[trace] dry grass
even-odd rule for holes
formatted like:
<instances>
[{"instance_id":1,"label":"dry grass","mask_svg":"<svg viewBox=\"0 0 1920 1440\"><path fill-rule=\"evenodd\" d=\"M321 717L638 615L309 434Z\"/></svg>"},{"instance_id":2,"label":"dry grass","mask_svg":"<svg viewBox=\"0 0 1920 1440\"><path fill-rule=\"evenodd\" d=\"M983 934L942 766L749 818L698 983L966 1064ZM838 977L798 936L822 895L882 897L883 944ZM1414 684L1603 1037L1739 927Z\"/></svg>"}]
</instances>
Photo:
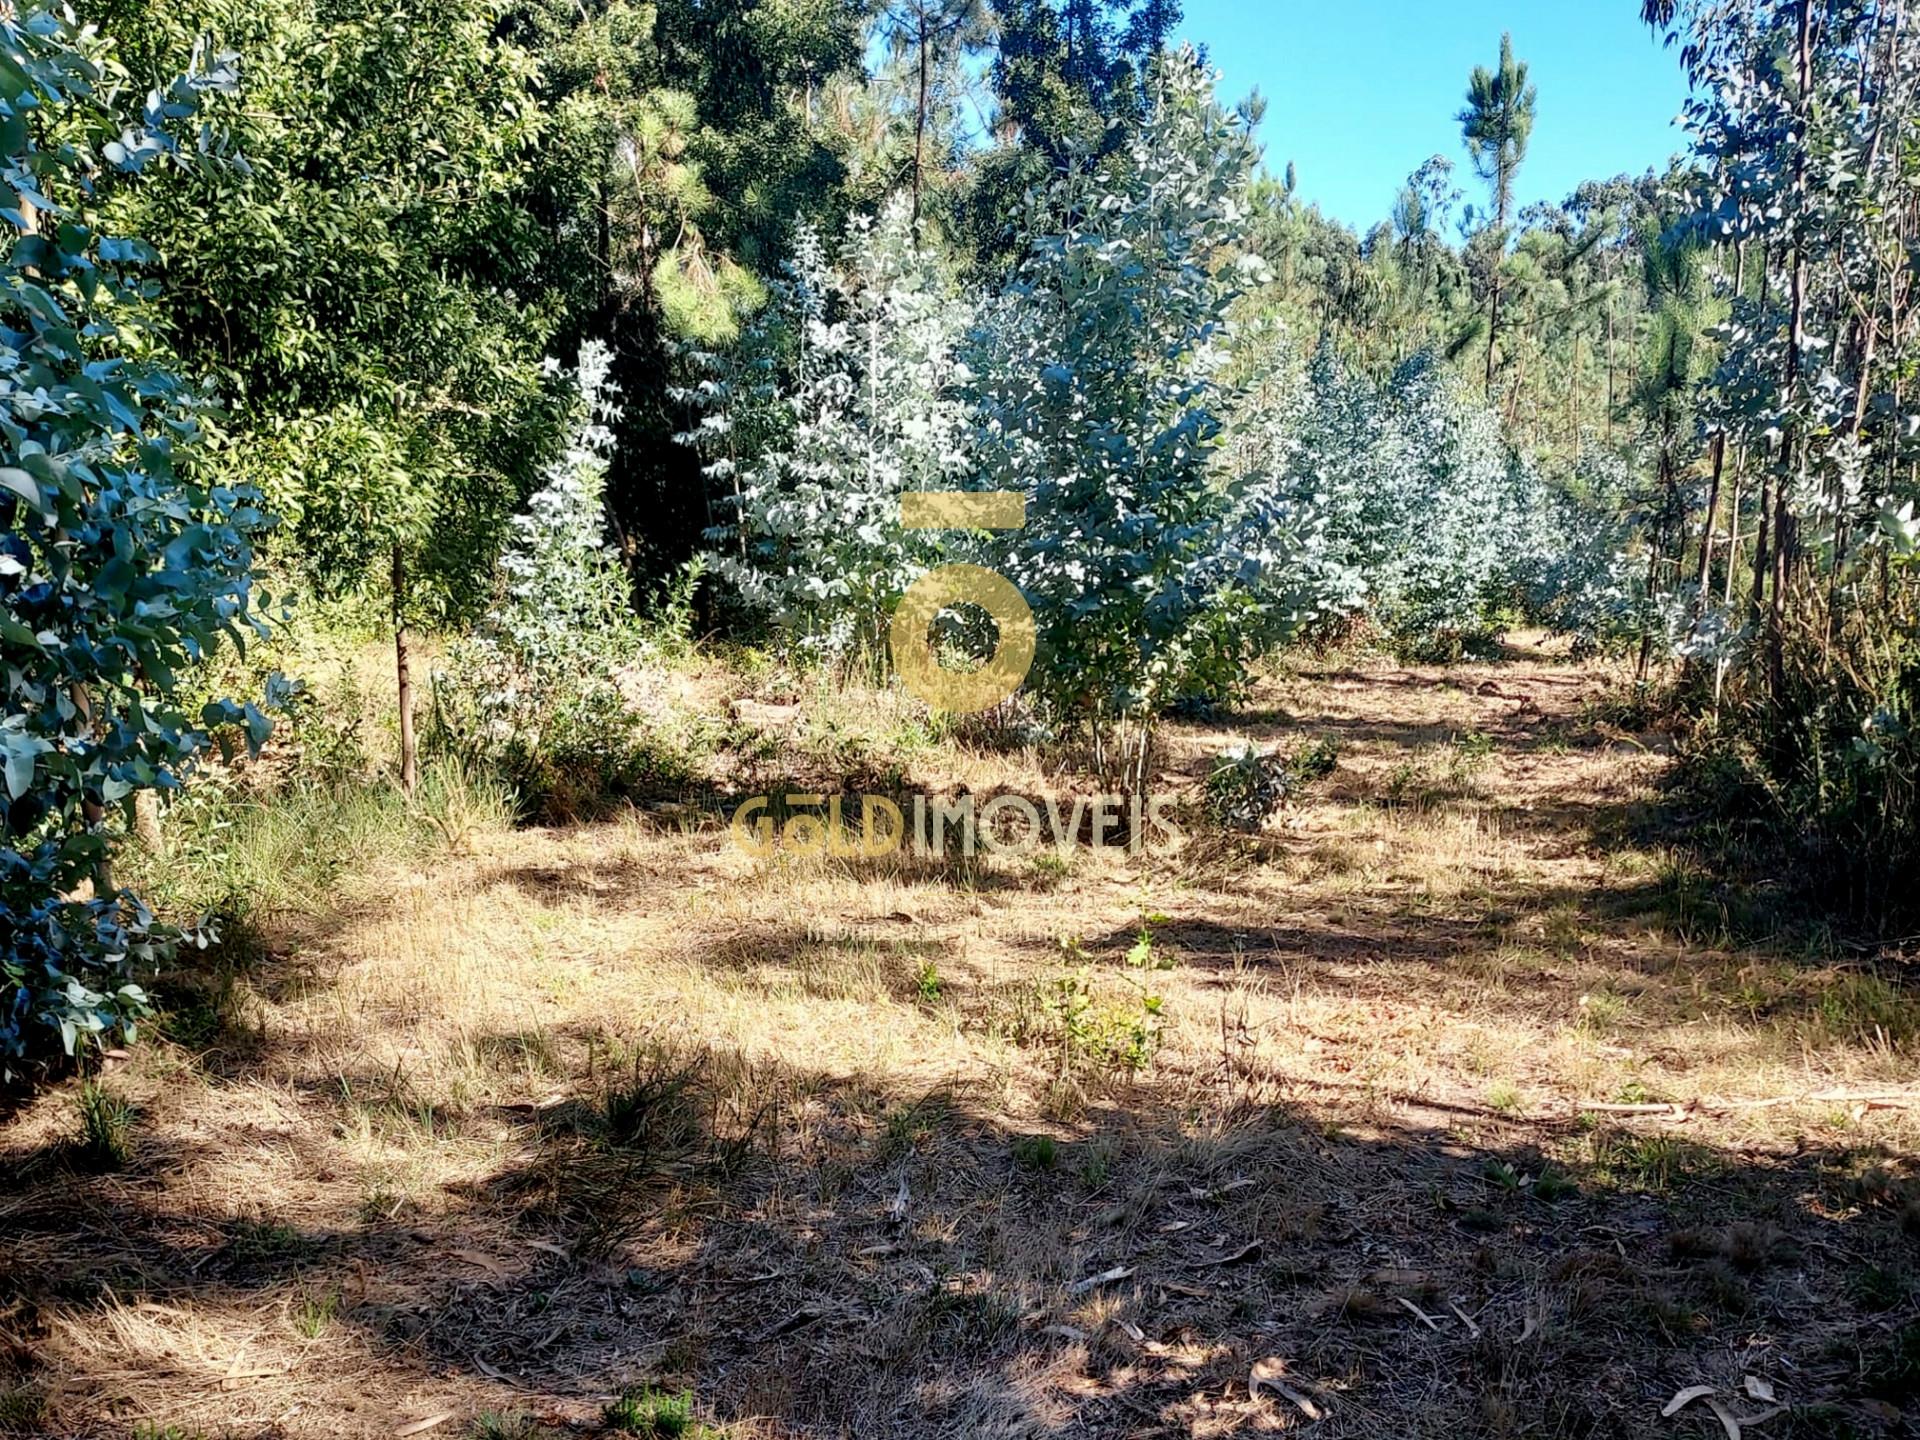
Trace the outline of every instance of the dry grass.
<instances>
[{"instance_id":1,"label":"dry grass","mask_svg":"<svg viewBox=\"0 0 1920 1440\"><path fill-rule=\"evenodd\" d=\"M753 860L707 820L646 814L564 830L481 829L426 859L367 864L319 907L272 921L270 955L223 995L224 1029L144 1047L101 1081L133 1110L126 1164L97 1174L73 1163L74 1091L45 1092L0 1128L0 1433L376 1437L445 1414L428 1435L595 1433L621 1393L693 1391L700 1419L728 1436L1219 1436L1302 1427L1305 1412L1247 1377L1274 1356L1327 1435L1707 1433L1656 1417L1675 1389L1767 1378L1792 1410L1757 1434L1876 1434L1918 1383L1916 1111L1794 1096L1903 1089L1912 1076L1920 1012L1897 971L1735 943L1728 902L1672 855L1652 803L1661 747L1590 719L1606 678L1535 652L1501 667L1302 667L1220 722L1175 727L1159 784L1191 787L1230 738L1336 738L1339 771L1271 833L1240 841L1205 836L1159 860L1079 853L1069 863ZM1037 790L1053 784L1035 755L956 745L900 710L758 681L764 702L803 704L804 738L730 740L735 785L851 760L918 785ZM1694 1106L1665 1114L1580 1114L1591 1100ZM691 681L701 704L725 710L717 670ZM1145 923L1157 969L1125 965Z\"/></svg>"}]
</instances>

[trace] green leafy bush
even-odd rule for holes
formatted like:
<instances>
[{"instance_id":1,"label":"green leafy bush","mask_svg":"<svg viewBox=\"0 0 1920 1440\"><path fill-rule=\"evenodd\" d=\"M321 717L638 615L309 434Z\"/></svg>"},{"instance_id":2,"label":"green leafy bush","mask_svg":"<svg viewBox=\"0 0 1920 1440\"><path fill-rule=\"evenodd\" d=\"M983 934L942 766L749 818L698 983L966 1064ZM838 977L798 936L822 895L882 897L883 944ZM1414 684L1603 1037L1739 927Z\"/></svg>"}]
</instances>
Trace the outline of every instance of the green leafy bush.
<instances>
[{"instance_id":1,"label":"green leafy bush","mask_svg":"<svg viewBox=\"0 0 1920 1440\"><path fill-rule=\"evenodd\" d=\"M77 1100L81 1129L73 1150L74 1158L83 1168L95 1171L117 1171L125 1167L132 1155L131 1131L134 1119L134 1110L131 1103L90 1079L82 1085Z\"/></svg>"},{"instance_id":2,"label":"green leafy bush","mask_svg":"<svg viewBox=\"0 0 1920 1440\"><path fill-rule=\"evenodd\" d=\"M901 594L941 553L938 535L901 528L901 492L962 489L969 469L968 413L956 390L964 375L957 349L972 316L937 254L917 241L905 201L897 201L876 219L856 218L835 263L817 234L804 227L772 301L730 356L704 356L710 374L683 395L702 411L697 427L680 438L701 450L727 520L712 532L711 565L787 642L816 657L883 656L888 621Z\"/></svg>"},{"instance_id":3,"label":"green leafy bush","mask_svg":"<svg viewBox=\"0 0 1920 1440\"><path fill-rule=\"evenodd\" d=\"M1612 640L1638 617L1624 558L1629 537L1596 499L1579 499L1548 482L1529 457L1508 443L1496 414L1475 398L1431 355L1415 356L1382 385L1354 373L1324 346L1299 380L1244 385L1233 397L1222 467L1248 485L1244 525L1289 530L1299 541L1288 565L1270 570L1264 583L1283 583L1309 636L1336 634L1360 617L1374 622L1392 650L1413 661L1448 663L1492 653L1499 635L1518 620L1531 620L1586 638ZM1242 348L1271 360L1285 373L1284 338L1251 326Z\"/></svg>"},{"instance_id":4,"label":"green leafy bush","mask_svg":"<svg viewBox=\"0 0 1920 1440\"><path fill-rule=\"evenodd\" d=\"M1036 1012L1023 1037L1054 1050L1059 1078L1064 1080L1101 1072L1137 1073L1148 1069L1159 1049L1164 1025L1164 998L1148 984L1129 978L1123 993L1097 983L1093 967L1084 965L1065 972L1036 989ZM1078 954L1077 947L1069 946L1069 953Z\"/></svg>"},{"instance_id":5,"label":"green leafy bush","mask_svg":"<svg viewBox=\"0 0 1920 1440\"><path fill-rule=\"evenodd\" d=\"M614 409L606 347L591 342L582 348L576 377L580 410L565 452L549 469L546 484L513 522L513 539L500 561L501 597L473 635L459 644L435 677L433 744L476 760L505 777L529 812L566 819L656 778L681 779L669 752L659 745L621 689L621 673L640 656L643 638L632 614L627 579L602 534L602 496Z\"/></svg>"},{"instance_id":6,"label":"green leafy bush","mask_svg":"<svg viewBox=\"0 0 1920 1440\"><path fill-rule=\"evenodd\" d=\"M690 1392L670 1393L649 1386L627 1392L607 1407L603 1421L613 1432L652 1440L720 1440L718 1432L700 1423L694 1416L693 1398Z\"/></svg>"},{"instance_id":7,"label":"green leafy bush","mask_svg":"<svg viewBox=\"0 0 1920 1440\"><path fill-rule=\"evenodd\" d=\"M65 8L32 0L1 17L0 152L17 207L5 216L16 235L0 267L0 382L15 399L0 414L7 463L0 471L0 666L7 701L0 723L0 831L0 1072L47 1037L73 1056L84 1041L127 1035L149 1003L135 975L154 967L176 937L112 877L116 813L129 817L137 791L176 788L216 731L235 726L256 747L271 728L261 709L219 700L187 714L182 674L222 646L261 632L251 546L268 522L253 492L205 478L185 458L199 438L204 398L150 359L148 245L96 232L87 219L99 175L207 165L217 159L214 137L178 138L206 93L231 87L235 71L221 58L126 111L124 75L94 56L100 45Z\"/></svg>"},{"instance_id":8,"label":"green leafy bush","mask_svg":"<svg viewBox=\"0 0 1920 1440\"><path fill-rule=\"evenodd\" d=\"M1243 268L1220 263L1240 238L1256 156L1246 117L1219 104L1213 78L1190 49L1160 58L1150 80L1144 122L1102 153L1075 158L1031 210L1024 258L1002 292L985 307L972 354L977 470L986 485L1027 495L1027 524L989 553L1029 600L1039 632L1039 653L1028 688L1054 720L1085 735L1096 774L1124 791L1143 789L1155 719L1181 695L1228 693L1239 683L1250 644L1267 631L1253 616L1279 582L1260 590L1248 583L1283 564L1288 538L1274 527L1236 526L1233 497L1215 482L1211 459L1223 434L1215 378Z\"/></svg>"},{"instance_id":9,"label":"green leafy bush","mask_svg":"<svg viewBox=\"0 0 1920 1440\"><path fill-rule=\"evenodd\" d=\"M1204 786L1208 812L1216 822L1233 829L1255 830L1313 783L1331 774L1338 764L1338 747L1330 740L1319 740L1290 751L1268 751L1249 741L1218 756Z\"/></svg>"}]
</instances>

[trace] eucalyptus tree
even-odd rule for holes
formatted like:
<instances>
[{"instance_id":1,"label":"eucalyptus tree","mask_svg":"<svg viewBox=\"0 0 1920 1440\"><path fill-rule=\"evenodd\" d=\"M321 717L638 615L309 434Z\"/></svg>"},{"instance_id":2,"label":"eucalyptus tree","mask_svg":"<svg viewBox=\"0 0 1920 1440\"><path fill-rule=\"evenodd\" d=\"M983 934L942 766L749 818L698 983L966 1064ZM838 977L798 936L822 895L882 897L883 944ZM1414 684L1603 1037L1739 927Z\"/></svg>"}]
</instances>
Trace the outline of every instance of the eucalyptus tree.
<instances>
[{"instance_id":1,"label":"eucalyptus tree","mask_svg":"<svg viewBox=\"0 0 1920 1440\"><path fill-rule=\"evenodd\" d=\"M1515 58L1510 34L1503 34L1496 68L1476 67L1470 76L1466 106L1458 115L1465 146L1477 173L1488 186L1491 205L1486 242L1489 248L1490 270L1488 343L1486 354L1486 390L1491 396L1499 342L1502 290L1502 261L1508 240L1508 227L1513 207L1515 177L1526 156L1537 113L1537 88L1529 82L1527 65Z\"/></svg>"},{"instance_id":2,"label":"eucalyptus tree","mask_svg":"<svg viewBox=\"0 0 1920 1440\"><path fill-rule=\"evenodd\" d=\"M1520 621L1547 623L1592 644L1617 640L1620 625L1606 604L1627 591L1614 558L1625 542L1612 516L1614 496L1577 498L1550 484L1504 432L1499 418L1436 355L1420 354L1382 382L1345 363L1330 340L1322 342L1302 378L1293 379L1267 327L1248 326L1236 339L1231 389L1220 466L1250 497L1244 510L1292 541L1271 574L1253 578L1253 592L1292 598L1291 618L1316 634L1336 634L1351 621L1365 620L1397 651L1418 658L1445 662L1492 650L1501 631ZM1277 371L1289 377L1276 386L1262 381L1260 371Z\"/></svg>"},{"instance_id":3,"label":"eucalyptus tree","mask_svg":"<svg viewBox=\"0 0 1920 1440\"><path fill-rule=\"evenodd\" d=\"M1920 777L1920 656L1915 649L1913 572L1897 560L1903 516L1916 497L1914 438L1920 427L1911 392L1916 346L1910 254L1920 234L1920 44L1909 7L1897 0L1758 0L1738 6L1683 0L1648 17L1672 29L1693 84L1687 112L1699 166L1692 224L1721 249L1732 311L1709 402L1717 422L1757 469L1761 489L1751 556L1750 619L1758 634L1755 665L1732 680L1736 717L1754 731L1769 786L1849 857L1854 900L1883 906L1920 851L1913 799Z\"/></svg>"},{"instance_id":4,"label":"eucalyptus tree","mask_svg":"<svg viewBox=\"0 0 1920 1440\"><path fill-rule=\"evenodd\" d=\"M522 512L513 518L511 536L499 560L494 602L470 634L455 642L435 676L434 720L438 737L507 778L524 812L566 819L631 786L644 762L643 723L620 690L619 673L641 650L641 631L616 549L607 542L602 491L618 405L609 385L610 356L603 342L582 345L573 379L576 394L564 447Z\"/></svg>"},{"instance_id":5,"label":"eucalyptus tree","mask_svg":"<svg viewBox=\"0 0 1920 1440\"><path fill-rule=\"evenodd\" d=\"M0 162L16 204L4 217L14 234L0 266L0 419L8 463L0 468L0 801L0 1075L41 1041L58 1041L70 1056L84 1043L130 1034L148 1004L139 980L173 940L136 897L113 884L114 816L143 792L175 788L217 730L260 744L269 724L257 708L218 701L190 711L190 667L261 630L251 548L267 523L255 491L195 459L209 398L155 359L153 248L99 223L98 192L115 177L219 170L220 141L198 121L203 101L233 85L231 58L197 53L181 78L151 90L134 84L106 45L64 6L29 0L0 17Z\"/></svg>"},{"instance_id":6,"label":"eucalyptus tree","mask_svg":"<svg viewBox=\"0 0 1920 1440\"><path fill-rule=\"evenodd\" d=\"M1411 173L1396 200L1391 217L1394 251L1407 280L1407 307L1396 329L1395 363L1402 362L1454 324L1454 302L1465 275L1446 237L1462 192L1453 182L1453 162L1436 154Z\"/></svg>"},{"instance_id":7,"label":"eucalyptus tree","mask_svg":"<svg viewBox=\"0 0 1920 1440\"><path fill-rule=\"evenodd\" d=\"M1081 154L1031 208L1024 260L984 313L972 355L976 473L987 486L1027 494L1027 524L1007 538L1000 567L1024 591L1037 621L1040 651L1029 688L1057 721L1087 739L1096 771L1121 789L1143 785L1159 709L1181 695L1231 686L1256 595L1238 583L1245 570L1265 568L1270 555L1219 564L1230 513L1211 466L1222 436L1216 375L1226 357L1222 342L1244 265L1222 263L1243 241L1256 154L1245 117L1216 101L1213 79L1190 50L1167 56L1152 71L1144 120L1112 150Z\"/></svg>"},{"instance_id":8,"label":"eucalyptus tree","mask_svg":"<svg viewBox=\"0 0 1920 1440\"><path fill-rule=\"evenodd\" d=\"M933 532L902 530L901 493L962 489L969 469L968 413L957 393L964 377L959 349L971 315L938 255L918 242L905 196L877 219L857 218L836 257L811 230L802 230L784 278L774 283L772 302L732 353L714 356L713 374L689 397L707 413L685 438L704 453L724 518L712 532L711 566L793 647L818 658L878 662L884 655L888 621L903 592L939 555Z\"/></svg>"}]
</instances>

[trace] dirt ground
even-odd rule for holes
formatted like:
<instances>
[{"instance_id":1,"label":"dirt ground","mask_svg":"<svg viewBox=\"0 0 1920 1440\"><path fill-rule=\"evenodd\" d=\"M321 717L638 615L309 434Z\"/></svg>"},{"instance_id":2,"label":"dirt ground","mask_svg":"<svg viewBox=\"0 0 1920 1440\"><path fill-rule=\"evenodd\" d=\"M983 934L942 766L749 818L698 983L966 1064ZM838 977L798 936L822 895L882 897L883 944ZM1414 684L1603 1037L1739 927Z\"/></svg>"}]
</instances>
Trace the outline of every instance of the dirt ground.
<instances>
[{"instance_id":1,"label":"dirt ground","mask_svg":"<svg viewBox=\"0 0 1920 1440\"><path fill-rule=\"evenodd\" d=\"M609 1403L640 1386L690 1393L706 1435L746 1437L1551 1436L1863 1436L1920 1433L1920 1119L1914 1082L1920 1010L1897 955L1745 939L1749 897L1698 872L1675 845L1688 819L1659 800L1666 745L1610 721L1606 674L1533 649L1502 663L1440 670L1333 661L1276 674L1239 710L1172 725L1158 785L1188 795L1226 744L1337 742L1339 765L1263 835L1231 838L1193 827L1173 854L928 860L753 858L707 816L643 811L598 825L454 835L446 853L373 865L320 907L275 919L257 964L112 1065L101 1084L133 1105L129 1161L111 1171L75 1159L77 1083L44 1090L0 1125L0 1435L197 1437L524 1436L607 1433ZM944 749L916 759L907 787L1058 787L1026 756ZM693 1432L628 1408L629 1433Z\"/></svg>"}]
</instances>

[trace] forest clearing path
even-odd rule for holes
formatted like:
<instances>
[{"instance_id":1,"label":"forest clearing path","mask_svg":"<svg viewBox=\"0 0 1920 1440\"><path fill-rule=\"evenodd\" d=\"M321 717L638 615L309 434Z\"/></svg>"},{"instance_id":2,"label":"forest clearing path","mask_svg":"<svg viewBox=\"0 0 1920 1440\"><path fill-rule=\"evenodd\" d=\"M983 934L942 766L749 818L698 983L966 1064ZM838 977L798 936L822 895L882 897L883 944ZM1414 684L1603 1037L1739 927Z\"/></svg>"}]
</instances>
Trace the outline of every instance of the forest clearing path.
<instances>
[{"instance_id":1,"label":"forest clearing path","mask_svg":"<svg viewBox=\"0 0 1920 1440\"><path fill-rule=\"evenodd\" d=\"M444 855L390 859L280 930L195 1043L147 1042L106 1078L138 1107L131 1163L88 1175L71 1164L72 1088L47 1091L0 1129L0 1393L40 1396L45 1434L299 1437L598 1434L609 1398L643 1383L681 1389L725 1436L1072 1437L1253 1435L1311 1426L1320 1436L1721 1434L1704 1399L1663 1421L1667 1398L1701 1384L1760 1436L1896 1433L1920 1379L1913 1061L1920 1009L1896 972L1736 941L1744 896L1697 873L1661 827L1662 741L1610 723L1608 675L1526 647L1502 663L1433 669L1372 661L1296 665L1231 712L1170 727L1161 784L1192 784L1231 741L1339 745L1335 773L1258 839L1201 836L1172 856L771 862L743 854L720 828L637 814L613 823L464 834ZM1033 793L1047 778L1014 756L940 751L917 761L973 786Z\"/></svg>"}]
</instances>

